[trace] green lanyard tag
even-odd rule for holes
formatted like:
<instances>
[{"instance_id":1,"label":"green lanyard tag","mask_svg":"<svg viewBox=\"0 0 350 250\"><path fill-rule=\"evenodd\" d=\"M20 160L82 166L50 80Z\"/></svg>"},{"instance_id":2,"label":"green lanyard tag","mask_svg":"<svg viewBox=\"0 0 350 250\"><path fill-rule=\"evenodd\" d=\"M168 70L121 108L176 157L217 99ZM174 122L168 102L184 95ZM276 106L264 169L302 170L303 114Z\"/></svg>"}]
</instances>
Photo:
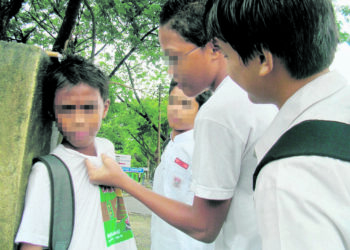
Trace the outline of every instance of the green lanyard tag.
<instances>
[{"instance_id":1,"label":"green lanyard tag","mask_svg":"<svg viewBox=\"0 0 350 250\"><path fill-rule=\"evenodd\" d=\"M123 198L121 189L115 189L111 187L100 186L100 193L102 214L104 225L105 234L106 242L108 247L112 245L117 244L126 240L130 239L134 237L131 229L127 212L125 206Z\"/></svg>"}]
</instances>

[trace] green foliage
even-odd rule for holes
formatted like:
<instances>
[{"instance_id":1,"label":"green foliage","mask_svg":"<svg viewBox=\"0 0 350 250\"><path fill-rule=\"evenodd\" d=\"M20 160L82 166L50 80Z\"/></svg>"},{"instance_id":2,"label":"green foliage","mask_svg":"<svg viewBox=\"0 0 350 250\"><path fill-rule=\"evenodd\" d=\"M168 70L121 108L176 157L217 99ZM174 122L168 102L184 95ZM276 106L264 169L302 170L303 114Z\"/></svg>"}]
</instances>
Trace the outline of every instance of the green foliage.
<instances>
[{"instance_id":1,"label":"green foliage","mask_svg":"<svg viewBox=\"0 0 350 250\"><path fill-rule=\"evenodd\" d=\"M350 7L348 6L344 6L341 8L341 12L344 18L346 23L350 26ZM350 45L350 37L349 33L340 31L340 37L341 42L348 42ZM340 30L342 25L340 23Z\"/></svg>"},{"instance_id":2,"label":"green foliage","mask_svg":"<svg viewBox=\"0 0 350 250\"><path fill-rule=\"evenodd\" d=\"M154 169L156 162L154 155L157 148L157 132L151 127L149 122L140 115L136 114L135 109L144 114L148 114L152 123L157 125L158 119L158 100L150 97L146 97L142 99L142 110L138 109L140 105L133 97L124 102L116 101L112 102L107 116L104 121L100 130L99 135L110 139L116 146L116 151L121 154L130 154L132 157L132 167L145 167L150 166L150 169ZM168 125L166 115L167 98L163 98L161 101L161 121L162 131L168 136ZM111 94L111 99L118 100L114 95L117 91L114 90L121 87L115 86L111 86ZM135 142L139 146L135 147Z\"/></svg>"},{"instance_id":3,"label":"green foliage","mask_svg":"<svg viewBox=\"0 0 350 250\"><path fill-rule=\"evenodd\" d=\"M341 43L344 42L346 42L350 44L350 36L349 32L350 28L350 5L335 5L337 19L337 23L339 31L339 39ZM347 27L346 29L344 28Z\"/></svg>"}]
</instances>

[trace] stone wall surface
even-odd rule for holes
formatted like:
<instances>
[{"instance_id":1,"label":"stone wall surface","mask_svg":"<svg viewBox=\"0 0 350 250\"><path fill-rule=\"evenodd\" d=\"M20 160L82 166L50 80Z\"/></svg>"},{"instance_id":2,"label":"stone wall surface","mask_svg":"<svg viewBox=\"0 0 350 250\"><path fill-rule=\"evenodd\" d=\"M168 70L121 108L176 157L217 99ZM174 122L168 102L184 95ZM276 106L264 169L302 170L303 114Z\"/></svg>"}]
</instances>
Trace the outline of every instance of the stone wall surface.
<instances>
[{"instance_id":1,"label":"stone wall surface","mask_svg":"<svg viewBox=\"0 0 350 250\"><path fill-rule=\"evenodd\" d=\"M34 157L48 153L50 148L51 123L43 119L41 114L42 104L42 95L41 91L43 76L49 62L48 56L38 47L14 43L8 43L0 41L0 191L0 249L13 249L13 241L21 218L27 181L31 166L32 160Z\"/></svg>"}]
</instances>

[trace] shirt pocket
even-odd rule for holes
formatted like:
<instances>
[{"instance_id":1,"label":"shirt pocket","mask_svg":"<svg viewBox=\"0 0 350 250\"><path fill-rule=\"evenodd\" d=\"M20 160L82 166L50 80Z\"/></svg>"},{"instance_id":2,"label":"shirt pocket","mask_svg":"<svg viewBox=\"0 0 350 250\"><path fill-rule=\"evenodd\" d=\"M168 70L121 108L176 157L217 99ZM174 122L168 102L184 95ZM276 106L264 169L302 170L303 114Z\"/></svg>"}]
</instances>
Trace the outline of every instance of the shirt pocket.
<instances>
[{"instance_id":1,"label":"shirt pocket","mask_svg":"<svg viewBox=\"0 0 350 250\"><path fill-rule=\"evenodd\" d=\"M165 193L167 197L189 204L192 204L194 195L190 188L192 179L192 174L191 169L188 165L187 169L181 166L174 161L169 168L168 174L166 172L165 183Z\"/></svg>"}]
</instances>

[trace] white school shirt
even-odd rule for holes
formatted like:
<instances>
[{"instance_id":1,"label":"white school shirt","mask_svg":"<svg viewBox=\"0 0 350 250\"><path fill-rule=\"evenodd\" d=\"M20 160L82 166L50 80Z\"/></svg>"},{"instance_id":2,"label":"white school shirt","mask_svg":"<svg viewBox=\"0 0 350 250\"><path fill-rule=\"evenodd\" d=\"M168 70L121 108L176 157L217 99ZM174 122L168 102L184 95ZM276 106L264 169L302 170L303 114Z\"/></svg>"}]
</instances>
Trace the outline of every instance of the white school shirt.
<instances>
[{"instance_id":1,"label":"white school shirt","mask_svg":"<svg viewBox=\"0 0 350 250\"><path fill-rule=\"evenodd\" d=\"M99 187L90 183L84 161L86 158L90 160L97 166L102 166L101 155L103 153L111 157L115 158L113 143L103 138L95 138L95 144L98 157L88 156L67 148L60 144L52 153L64 161L70 172L74 188L75 202L75 209L74 228L69 250L100 250L107 249L112 250L137 249L134 237L130 239L107 248L103 223ZM47 169L41 162L37 162L33 167L29 177L25 200L25 205L21 223L15 241L16 243L23 242L31 243L35 245L48 246L50 217L50 189L50 181Z\"/></svg>"},{"instance_id":2,"label":"white school shirt","mask_svg":"<svg viewBox=\"0 0 350 250\"><path fill-rule=\"evenodd\" d=\"M261 242L258 233L254 207L252 185L252 176L257 163L254 153L254 144L270 123L278 110L272 105L261 105L253 104L249 99L246 92L227 76L216 90L212 97L202 106L196 117L194 130L195 140L195 146L193 158L193 178L192 187L197 197L210 200L223 200L232 199L228 213L221 230L215 242L215 249L219 250L234 249L244 250L261 249Z\"/></svg>"},{"instance_id":3,"label":"white school shirt","mask_svg":"<svg viewBox=\"0 0 350 250\"><path fill-rule=\"evenodd\" d=\"M189 130L174 137L174 140L170 140L161 157L161 162L155 172L153 184L153 191L159 194L172 199L191 205L193 204L194 193L190 189L192 178L192 158L194 143L193 134L193 130ZM201 242L191 237L172 226L153 213L152 212L151 229L151 250L210 250L214 249L214 245Z\"/></svg>"},{"instance_id":4,"label":"white school shirt","mask_svg":"<svg viewBox=\"0 0 350 250\"><path fill-rule=\"evenodd\" d=\"M259 174L255 192L256 209L260 234L263 239L263 250L307 250L350 249L350 163L328 157L312 156L297 156L274 161L266 165ZM256 146L256 153L259 161L286 130L302 121L311 119L340 121L346 123L350 123L350 87L342 77L336 72L330 72L312 81L299 90L284 104L273 122Z\"/></svg>"}]
</instances>

